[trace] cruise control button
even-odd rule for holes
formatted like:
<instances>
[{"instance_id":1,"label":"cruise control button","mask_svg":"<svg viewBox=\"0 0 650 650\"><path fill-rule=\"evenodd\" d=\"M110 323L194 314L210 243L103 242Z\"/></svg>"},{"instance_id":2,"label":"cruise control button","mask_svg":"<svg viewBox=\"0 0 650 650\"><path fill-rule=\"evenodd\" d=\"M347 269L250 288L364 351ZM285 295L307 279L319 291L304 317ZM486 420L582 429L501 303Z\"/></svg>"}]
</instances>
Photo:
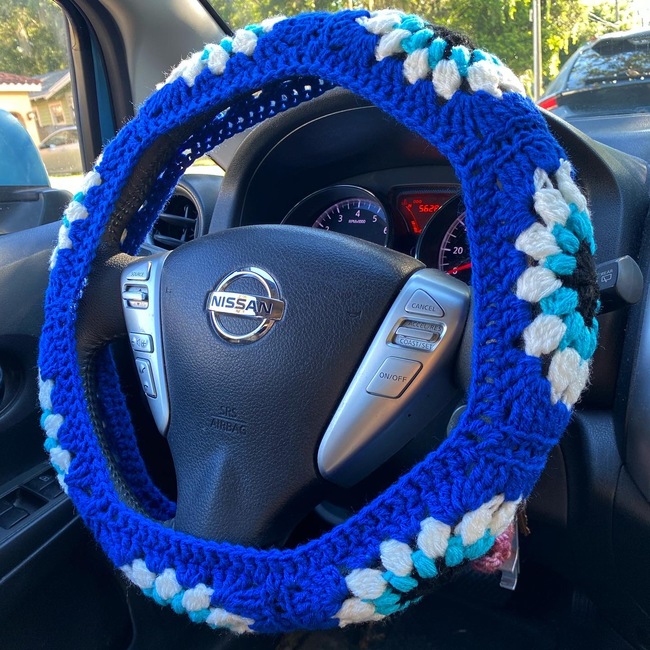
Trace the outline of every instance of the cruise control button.
<instances>
[{"instance_id":1,"label":"cruise control button","mask_svg":"<svg viewBox=\"0 0 650 650\"><path fill-rule=\"evenodd\" d=\"M441 322L433 321L424 321L408 320L404 320L401 324L401 326L411 329L417 329L424 330L430 332L437 333L440 337L444 333L445 325Z\"/></svg>"},{"instance_id":2,"label":"cruise control button","mask_svg":"<svg viewBox=\"0 0 650 650\"><path fill-rule=\"evenodd\" d=\"M153 340L151 336L146 334L136 333L129 333L129 337L132 349L137 352L137 351L150 353L153 352Z\"/></svg>"},{"instance_id":3,"label":"cruise control button","mask_svg":"<svg viewBox=\"0 0 650 650\"><path fill-rule=\"evenodd\" d=\"M444 316L444 312L440 305L427 293L423 289L418 289L413 294L406 304L405 311L411 313L435 317L440 317Z\"/></svg>"},{"instance_id":4,"label":"cruise control button","mask_svg":"<svg viewBox=\"0 0 650 650\"><path fill-rule=\"evenodd\" d=\"M439 335L431 331L420 329L407 327L403 325L398 328L395 333L396 336L403 336L412 338L416 338L424 340L432 340L434 337L439 338Z\"/></svg>"},{"instance_id":5,"label":"cruise control button","mask_svg":"<svg viewBox=\"0 0 650 650\"><path fill-rule=\"evenodd\" d=\"M157 396L155 384L154 384L151 366L148 360L140 358L136 358L135 360L142 387L144 392L148 397L155 398Z\"/></svg>"},{"instance_id":6,"label":"cruise control button","mask_svg":"<svg viewBox=\"0 0 650 650\"><path fill-rule=\"evenodd\" d=\"M384 362L374 377L368 385L366 391L371 394L389 398L396 398L400 397L422 368L422 364L416 361L393 357L389 357Z\"/></svg>"},{"instance_id":7,"label":"cruise control button","mask_svg":"<svg viewBox=\"0 0 650 650\"><path fill-rule=\"evenodd\" d=\"M417 338L413 338L402 336L396 334L393 339L394 343L402 347L429 352L433 351L439 342L439 337L437 337L433 340L427 341Z\"/></svg>"}]
</instances>

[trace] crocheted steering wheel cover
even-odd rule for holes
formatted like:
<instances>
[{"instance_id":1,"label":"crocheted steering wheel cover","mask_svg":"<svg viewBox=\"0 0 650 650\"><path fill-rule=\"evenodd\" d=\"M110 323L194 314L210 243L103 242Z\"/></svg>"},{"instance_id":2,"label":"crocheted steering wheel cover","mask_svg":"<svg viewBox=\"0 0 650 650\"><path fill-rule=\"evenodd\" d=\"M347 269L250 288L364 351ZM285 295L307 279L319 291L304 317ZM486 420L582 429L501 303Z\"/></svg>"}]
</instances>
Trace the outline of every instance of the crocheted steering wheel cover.
<instances>
[{"instance_id":1,"label":"crocheted steering wheel cover","mask_svg":"<svg viewBox=\"0 0 650 650\"><path fill-rule=\"evenodd\" d=\"M449 568L485 555L510 524L521 500L527 497L568 422L571 409L587 382L597 334L593 234L585 200L572 178L571 165L517 79L496 57L473 47L457 35L397 11L348 11L269 20L239 31L183 61L108 146L65 211L52 261L40 353L40 398L47 450L60 482L109 558L147 595L198 622L238 632L271 632L332 627L384 618L418 600L419 587ZM162 524L174 516L174 506L154 487L145 470L109 351L98 354L96 370L103 439L120 474L140 503L137 510L122 502L90 415L90 400L75 353L76 311L99 243L127 183L143 155L161 135L192 120L199 125L152 176L146 198L130 219L122 249L134 254L185 168L197 157L238 131L321 93L338 84L366 98L428 140L448 158L463 186L472 259L475 319L472 377L467 410L451 436L436 450L351 519L321 537L293 550L261 550L194 538Z\"/></svg>"}]
</instances>

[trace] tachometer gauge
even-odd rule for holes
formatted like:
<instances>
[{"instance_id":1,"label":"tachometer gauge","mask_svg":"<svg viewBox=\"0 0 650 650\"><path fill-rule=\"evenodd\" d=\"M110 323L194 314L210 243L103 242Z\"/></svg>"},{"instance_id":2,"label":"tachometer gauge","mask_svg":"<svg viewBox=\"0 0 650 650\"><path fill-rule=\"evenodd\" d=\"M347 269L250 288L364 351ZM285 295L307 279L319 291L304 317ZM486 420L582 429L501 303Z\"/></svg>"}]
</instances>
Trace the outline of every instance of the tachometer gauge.
<instances>
[{"instance_id":1,"label":"tachometer gauge","mask_svg":"<svg viewBox=\"0 0 650 650\"><path fill-rule=\"evenodd\" d=\"M369 199L352 198L340 201L326 209L314 222L313 227L337 232L353 236L382 245L386 245L388 236L388 225L385 210L378 201Z\"/></svg>"},{"instance_id":2,"label":"tachometer gauge","mask_svg":"<svg viewBox=\"0 0 650 650\"><path fill-rule=\"evenodd\" d=\"M282 223L309 226L352 236L384 246L388 246L391 233L390 219L381 201L370 192L360 187L349 185L338 185L325 188L310 195L297 204Z\"/></svg>"}]
</instances>

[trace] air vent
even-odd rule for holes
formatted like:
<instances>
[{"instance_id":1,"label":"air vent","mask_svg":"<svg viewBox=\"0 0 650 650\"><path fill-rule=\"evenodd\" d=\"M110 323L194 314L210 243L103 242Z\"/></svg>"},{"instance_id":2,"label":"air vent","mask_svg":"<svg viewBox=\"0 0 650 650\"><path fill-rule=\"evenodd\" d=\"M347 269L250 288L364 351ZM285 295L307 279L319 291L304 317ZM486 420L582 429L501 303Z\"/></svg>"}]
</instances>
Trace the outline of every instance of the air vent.
<instances>
[{"instance_id":1,"label":"air vent","mask_svg":"<svg viewBox=\"0 0 650 650\"><path fill-rule=\"evenodd\" d=\"M195 239L198 217L198 208L192 199L183 194L174 194L160 215L153 228L151 235L154 244L167 250L172 250L184 243Z\"/></svg>"}]
</instances>

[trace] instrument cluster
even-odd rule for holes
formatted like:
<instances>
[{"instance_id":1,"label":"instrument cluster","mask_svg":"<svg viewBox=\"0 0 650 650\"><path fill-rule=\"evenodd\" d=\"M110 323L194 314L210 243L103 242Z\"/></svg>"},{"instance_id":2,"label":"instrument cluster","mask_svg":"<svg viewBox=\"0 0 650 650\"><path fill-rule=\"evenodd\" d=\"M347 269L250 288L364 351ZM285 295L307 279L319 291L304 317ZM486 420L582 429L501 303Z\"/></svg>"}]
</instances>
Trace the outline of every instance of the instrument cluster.
<instances>
[{"instance_id":1,"label":"instrument cluster","mask_svg":"<svg viewBox=\"0 0 650 650\"><path fill-rule=\"evenodd\" d=\"M379 197L366 189L355 185L334 185L321 189L306 197L290 210L282 223L319 228L353 236L412 255L429 267L441 270L467 283L471 280L471 266L465 221L465 210L460 193L460 186L456 184L428 184L422 185L392 187L384 196Z\"/></svg>"}]
</instances>

